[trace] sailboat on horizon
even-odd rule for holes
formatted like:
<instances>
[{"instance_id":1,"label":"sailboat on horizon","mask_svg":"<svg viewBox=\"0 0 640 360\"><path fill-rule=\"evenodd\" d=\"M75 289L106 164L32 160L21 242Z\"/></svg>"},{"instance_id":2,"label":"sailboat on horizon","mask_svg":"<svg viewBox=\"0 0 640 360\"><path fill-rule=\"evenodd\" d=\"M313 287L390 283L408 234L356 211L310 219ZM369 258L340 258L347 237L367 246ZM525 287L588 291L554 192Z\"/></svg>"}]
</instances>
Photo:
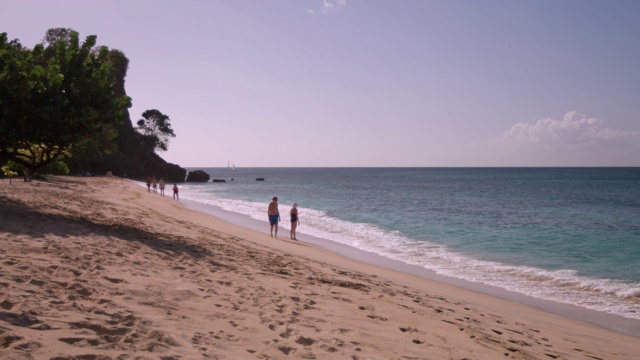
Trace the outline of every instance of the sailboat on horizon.
<instances>
[{"instance_id":1,"label":"sailboat on horizon","mask_svg":"<svg viewBox=\"0 0 640 360\"><path fill-rule=\"evenodd\" d=\"M231 168L230 163L228 160L228 164L227 166L228 170L233 171L235 171L236 167L235 169L235 165L234 163L232 167ZM234 180L233 176L230 175L228 179L230 181L234 181Z\"/></svg>"}]
</instances>

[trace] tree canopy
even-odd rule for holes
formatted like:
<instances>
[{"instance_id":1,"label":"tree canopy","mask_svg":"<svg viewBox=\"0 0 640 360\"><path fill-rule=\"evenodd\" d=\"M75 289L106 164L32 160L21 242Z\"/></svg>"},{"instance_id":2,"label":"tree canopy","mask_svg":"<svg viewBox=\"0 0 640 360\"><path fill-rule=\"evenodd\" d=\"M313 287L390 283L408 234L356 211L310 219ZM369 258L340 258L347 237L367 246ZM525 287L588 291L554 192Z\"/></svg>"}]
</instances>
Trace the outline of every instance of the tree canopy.
<instances>
[{"instance_id":1,"label":"tree canopy","mask_svg":"<svg viewBox=\"0 0 640 360\"><path fill-rule=\"evenodd\" d=\"M70 28L52 28L48 29L43 40L43 44L56 44L59 40L63 40L69 42L71 39L71 34L75 31Z\"/></svg>"},{"instance_id":2,"label":"tree canopy","mask_svg":"<svg viewBox=\"0 0 640 360\"><path fill-rule=\"evenodd\" d=\"M94 49L97 37L92 34L80 45L78 33L69 29L58 33L47 34L48 47L38 43L33 49L24 49L18 40L8 41L6 33L0 34L0 159L12 161L33 172L43 168L71 150L73 146L89 139L99 138L101 134L124 120L131 101L130 97L114 95L115 78L109 50L106 46Z\"/></svg>"},{"instance_id":3,"label":"tree canopy","mask_svg":"<svg viewBox=\"0 0 640 360\"><path fill-rule=\"evenodd\" d=\"M142 114L143 119L140 119L137 123L137 128L145 143L154 148L163 151L167 151L170 137L176 137L173 130L171 127L169 116L166 115L155 109L147 110Z\"/></svg>"}]
</instances>

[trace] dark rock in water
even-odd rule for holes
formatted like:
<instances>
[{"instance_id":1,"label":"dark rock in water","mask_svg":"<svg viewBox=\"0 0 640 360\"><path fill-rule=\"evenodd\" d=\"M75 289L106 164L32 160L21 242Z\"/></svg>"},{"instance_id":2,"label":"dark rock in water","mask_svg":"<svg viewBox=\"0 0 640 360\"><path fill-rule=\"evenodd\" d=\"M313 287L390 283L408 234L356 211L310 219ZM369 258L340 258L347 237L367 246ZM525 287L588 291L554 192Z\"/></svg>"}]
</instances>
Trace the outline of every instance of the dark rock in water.
<instances>
[{"instance_id":1,"label":"dark rock in water","mask_svg":"<svg viewBox=\"0 0 640 360\"><path fill-rule=\"evenodd\" d=\"M211 176L202 170L197 170L195 171L190 171L186 179L187 182L208 182Z\"/></svg>"},{"instance_id":2,"label":"dark rock in water","mask_svg":"<svg viewBox=\"0 0 640 360\"><path fill-rule=\"evenodd\" d=\"M257 178L256 177L255 181L265 181L265 179L261 177Z\"/></svg>"},{"instance_id":3,"label":"dark rock in water","mask_svg":"<svg viewBox=\"0 0 640 360\"><path fill-rule=\"evenodd\" d=\"M212 182L226 182L226 180L224 179L213 179Z\"/></svg>"}]
</instances>

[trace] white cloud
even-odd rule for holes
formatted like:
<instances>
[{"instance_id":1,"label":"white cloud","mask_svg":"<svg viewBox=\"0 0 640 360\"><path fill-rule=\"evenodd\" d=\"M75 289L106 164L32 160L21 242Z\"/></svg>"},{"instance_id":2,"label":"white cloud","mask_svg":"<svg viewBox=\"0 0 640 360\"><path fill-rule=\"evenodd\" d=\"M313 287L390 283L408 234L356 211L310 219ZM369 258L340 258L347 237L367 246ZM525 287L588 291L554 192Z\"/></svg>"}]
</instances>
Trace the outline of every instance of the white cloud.
<instances>
[{"instance_id":1,"label":"white cloud","mask_svg":"<svg viewBox=\"0 0 640 360\"><path fill-rule=\"evenodd\" d=\"M326 13L326 12L345 7L347 6L346 0L323 0L323 12Z\"/></svg>"},{"instance_id":2,"label":"white cloud","mask_svg":"<svg viewBox=\"0 0 640 360\"><path fill-rule=\"evenodd\" d=\"M325 14L335 10L339 10L347 6L347 1L345 0L323 0L321 6L318 10L306 8L307 13L311 14L315 14L319 11Z\"/></svg>"},{"instance_id":3,"label":"white cloud","mask_svg":"<svg viewBox=\"0 0 640 360\"><path fill-rule=\"evenodd\" d=\"M532 122L518 123L514 125L501 136L491 141L491 146L494 155L499 154L502 159L512 163L522 162L523 166L640 166L640 131L620 131L606 126L605 121L594 117L589 117L574 111L565 114L562 119L545 118Z\"/></svg>"},{"instance_id":4,"label":"white cloud","mask_svg":"<svg viewBox=\"0 0 640 360\"><path fill-rule=\"evenodd\" d=\"M538 145L557 149L568 148L595 149L603 147L610 147L631 146L639 139L640 133L619 131L606 127L604 121L600 119L583 115L574 110L565 114L561 120L547 118L539 120L534 123L517 123L497 140L503 142L519 143L523 145Z\"/></svg>"}]
</instances>

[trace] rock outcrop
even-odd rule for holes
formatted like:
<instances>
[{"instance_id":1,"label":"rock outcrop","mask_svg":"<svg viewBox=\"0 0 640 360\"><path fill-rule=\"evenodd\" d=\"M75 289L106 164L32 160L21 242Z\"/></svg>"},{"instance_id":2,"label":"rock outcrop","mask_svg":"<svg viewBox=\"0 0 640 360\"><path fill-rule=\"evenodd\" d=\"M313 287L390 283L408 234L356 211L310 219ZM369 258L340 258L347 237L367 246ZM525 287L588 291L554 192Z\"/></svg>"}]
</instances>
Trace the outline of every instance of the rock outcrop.
<instances>
[{"instance_id":1,"label":"rock outcrop","mask_svg":"<svg viewBox=\"0 0 640 360\"><path fill-rule=\"evenodd\" d=\"M125 110L125 115L121 124L116 125L117 136L109 152L102 156L91 161L79 161L74 163L72 157L68 164L71 173L77 173L81 170L89 171L95 174L101 174L111 171L113 175L143 181L148 176L154 176L158 179L162 177L168 183L175 183L184 182L186 175L186 169L166 161L156 153L154 147L145 143L135 129L128 110ZM113 49L110 54L115 65L114 70L115 81L114 92L118 97L127 95L124 85L129 62L124 53Z\"/></svg>"},{"instance_id":2,"label":"rock outcrop","mask_svg":"<svg viewBox=\"0 0 640 360\"><path fill-rule=\"evenodd\" d=\"M202 170L196 170L194 171L190 171L187 176L186 181L189 182L208 182L211 176Z\"/></svg>"}]
</instances>

